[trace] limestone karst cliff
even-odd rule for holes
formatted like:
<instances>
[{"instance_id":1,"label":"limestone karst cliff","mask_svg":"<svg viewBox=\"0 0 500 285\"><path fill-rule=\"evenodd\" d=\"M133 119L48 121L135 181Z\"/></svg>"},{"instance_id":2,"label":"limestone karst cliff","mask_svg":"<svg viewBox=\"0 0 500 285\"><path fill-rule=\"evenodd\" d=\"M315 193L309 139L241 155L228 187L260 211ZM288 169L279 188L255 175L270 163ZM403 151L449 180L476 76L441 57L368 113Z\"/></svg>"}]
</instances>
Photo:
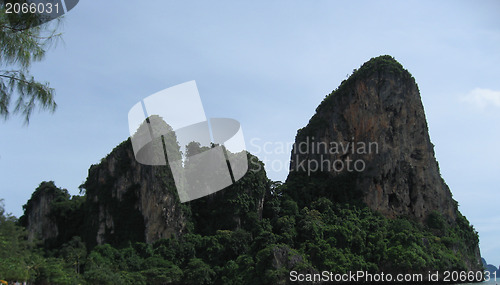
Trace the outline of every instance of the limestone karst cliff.
<instances>
[{"instance_id":1,"label":"limestone karst cliff","mask_svg":"<svg viewBox=\"0 0 500 285\"><path fill-rule=\"evenodd\" d=\"M449 188L441 177L438 164L434 152L434 146L430 140L427 123L418 87L413 76L392 57L387 55L374 58L364 64L321 102L307 126L298 131L292 152L288 183L319 176L332 181L343 180L340 187L335 183L331 183L323 190L323 194L336 193L333 198L347 197L351 200L360 200L374 210L390 218L405 216L424 223L435 213L443 216L450 225L456 224L459 212ZM475 244L473 251L478 260L470 261L473 268L479 261L479 248ZM301 195L308 196L299 189L295 189L291 194L299 200Z\"/></svg>"},{"instance_id":2,"label":"limestone karst cliff","mask_svg":"<svg viewBox=\"0 0 500 285\"><path fill-rule=\"evenodd\" d=\"M323 100L306 127L298 131L291 155L290 173L285 183L269 181L262 162L247 152L249 171L233 185L208 196L185 203L180 202L168 165L149 166L138 163L134 156L130 138L123 142L97 164L91 166L85 183L81 185L82 196L69 197L68 193L52 184L42 183L25 207L25 216L20 219L32 236L41 238L51 249L65 247L71 239L82 240L92 256L115 249L115 254L104 254L102 264L93 259L87 262L89 283L123 284L129 272L151 283L161 281L167 284L196 284L200 279L193 278L193 269L210 277L205 284L292 284L290 272L311 276L324 271L339 274L358 271L389 274L420 273L427 276L430 271L482 272L478 234L459 210L449 188L441 177L431 141L418 88L413 77L391 56L380 56L365 63ZM108 272L124 277L111 281L93 279L109 264L117 263L138 248L144 260L154 257L158 262L153 265L146 261L121 268L108 268ZM190 143L185 155L198 153L214 147ZM170 147L180 150L176 138L170 137ZM168 282L160 278L174 276ZM188 158L183 167L192 163Z\"/></svg>"},{"instance_id":3,"label":"limestone karst cliff","mask_svg":"<svg viewBox=\"0 0 500 285\"><path fill-rule=\"evenodd\" d=\"M245 222L245 216L251 213L261 216L267 180L263 166L256 164L255 157L249 155L249 169L253 169L243 179L221 191L200 199L187 203L181 204L177 193L175 184L168 166L153 166L140 164L134 157L130 140L126 140L116 148L98 164L91 166L87 180L82 186L86 192L85 218L86 240L94 240L98 244L107 243L118 244L123 241L131 240L152 243L162 238L177 237L195 227L197 231L206 232L214 232L219 229L235 229L241 227ZM250 205L244 212L232 205L234 199L247 200ZM208 226L212 230L205 230Z\"/></svg>"},{"instance_id":4,"label":"limestone karst cliff","mask_svg":"<svg viewBox=\"0 0 500 285\"><path fill-rule=\"evenodd\" d=\"M427 124L418 88L413 77L396 61L388 56L382 56L366 63L320 104L316 113L307 126L298 132L295 145L299 146L306 141L308 149L296 147L292 152L290 177L300 173L300 165L316 167L311 161L317 161L320 166L318 170L337 176L351 173L358 174L354 185L362 194L363 201L371 207L389 217L409 215L423 221L432 212L437 210L443 213L451 223L456 217L456 209L450 190L441 177L428 132Z\"/></svg>"},{"instance_id":5,"label":"limestone karst cliff","mask_svg":"<svg viewBox=\"0 0 500 285\"><path fill-rule=\"evenodd\" d=\"M92 166L89 170L89 175L85 183L81 187L86 191L85 224L87 231L87 240L94 239L97 244L108 243L117 243L121 240L128 240L143 241L151 243L159 239L178 235L183 232L186 225L185 214L176 194L173 180L167 166L151 166L138 163L135 159L130 140L126 140L118 146L105 158L98 164Z\"/></svg>"},{"instance_id":6,"label":"limestone karst cliff","mask_svg":"<svg viewBox=\"0 0 500 285\"><path fill-rule=\"evenodd\" d=\"M28 235L28 239L31 240L38 238L45 240L57 237L59 233L59 230L55 220L50 215L51 205L56 199L58 192L53 190L56 188L53 182L43 182L36 190L31 198L24 207L27 214L21 218L21 222L27 226Z\"/></svg>"},{"instance_id":7,"label":"limestone karst cliff","mask_svg":"<svg viewBox=\"0 0 500 285\"><path fill-rule=\"evenodd\" d=\"M268 180L262 163L255 157L248 154L249 171L243 179L228 187L211 195L184 204L180 203L175 184L168 166L153 166L141 164L135 160L130 138L119 145L97 164L91 166L86 181L79 188L85 195L71 198L67 191L57 188L53 182L42 182L25 207L25 215L21 218L22 224L26 226L31 239L36 237L56 247L76 236L81 236L90 247L106 243L121 245L130 241L152 243L160 239L176 237L189 232L198 232L211 235L218 230L233 230L250 227L252 219L262 217L265 196L268 188Z\"/></svg>"},{"instance_id":8,"label":"limestone karst cliff","mask_svg":"<svg viewBox=\"0 0 500 285\"><path fill-rule=\"evenodd\" d=\"M26 227L29 241L42 240L47 248L57 247L71 239L74 236L78 235L82 232L83 222L83 208L84 198L80 196L71 196L66 189L62 189L56 186L53 181L41 182L24 207L24 215L19 218L20 224Z\"/></svg>"}]
</instances>

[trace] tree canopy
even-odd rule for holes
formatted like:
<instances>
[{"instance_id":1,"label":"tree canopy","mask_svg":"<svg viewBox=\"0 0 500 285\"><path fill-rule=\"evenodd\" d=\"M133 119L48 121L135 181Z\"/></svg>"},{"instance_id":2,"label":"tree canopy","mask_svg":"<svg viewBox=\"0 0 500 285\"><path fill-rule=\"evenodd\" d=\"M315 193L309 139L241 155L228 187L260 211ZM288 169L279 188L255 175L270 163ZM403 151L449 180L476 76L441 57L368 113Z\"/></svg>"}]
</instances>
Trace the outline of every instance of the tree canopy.
<instances>
[{"instance_id":1,"label":"tree canopy","mask_svg":"<svg viewBox=\"0 0 500 285\"><path fill-rule=\"evenodd\" d=\"M3 0L0 4L0 116L6 119L12 114L18 114L24 117L25 123L29 123L30 117L34 110L38 108L42 110L55 111L57 105L54 100L55 90L51 88L48 82L39 82L29 72L32 63L43 59L47 51L61 35L57 32L59 24L57 20L42 25L38 25L38 20L35 15L13 18L12 14L6 14L5 4Z\"/></svg>"}]
</instances>

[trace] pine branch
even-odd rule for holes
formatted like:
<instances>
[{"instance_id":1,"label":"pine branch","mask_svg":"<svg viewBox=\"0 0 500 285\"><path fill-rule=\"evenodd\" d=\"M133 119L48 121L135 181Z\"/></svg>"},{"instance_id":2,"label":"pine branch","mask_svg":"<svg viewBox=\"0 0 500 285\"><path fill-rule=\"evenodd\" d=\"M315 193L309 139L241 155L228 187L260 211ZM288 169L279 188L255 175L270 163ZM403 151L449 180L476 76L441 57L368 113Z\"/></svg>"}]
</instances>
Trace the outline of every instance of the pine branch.
<instances>
[{"instance_id":1,"label":"pine branch","mask_svg":"<svg viewBox=\"0 0 500 285\"><path fill-rule=\"evenodd\" d=\"M9 114L9 108L11 95L16 91L17 95L17 98L13 112L23 114L25 118L25 124L29 124L29 119L33 110L38 106L42 109L48 109L52 112L54 112L57 106L53 99L54 95L54 89L50 88L47 84L43 84L35 81L33 77L27 79L25 74L20 71L0 71L4 73L0 75L0 114L6 119ZM7 85L4 84L2 78L8 79Z\"/></svg>"},{"instance_id":2,"label":"pine branch","mask_svg":"<svg viewBox=\"0 0 500 285\"><path fill-rule=\"evenodd\" d=\"M30 84L30 82L26 80L12 76L3 74L0 74L0 77L8 78L8 79L21 82L26 84Z\"/></svg>"}]
</instances>

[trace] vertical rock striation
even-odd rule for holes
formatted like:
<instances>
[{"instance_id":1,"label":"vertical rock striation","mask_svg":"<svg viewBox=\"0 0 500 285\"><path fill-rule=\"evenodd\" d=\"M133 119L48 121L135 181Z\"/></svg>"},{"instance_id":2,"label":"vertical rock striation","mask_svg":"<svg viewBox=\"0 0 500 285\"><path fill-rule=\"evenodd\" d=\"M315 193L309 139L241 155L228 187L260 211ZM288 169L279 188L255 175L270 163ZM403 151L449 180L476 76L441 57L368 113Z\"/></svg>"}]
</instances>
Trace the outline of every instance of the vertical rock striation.
<instances>
[{"instance_id":1,"label":"vertical rock striation","mask_svg":"<svg viewBox=\"0 0 500 285\"><path fill-rule=\"evenodd\" d=\"M25 213L20 219L20 223L27 227L28 240L33 241L35 238L45 240L56 238L59 234L59 230L56 222L51 215L51 208L52 204L57 198L62 193L51 180L50 182L42 182L32 195L27 204L23 206Z\"/></svg>"},{"instance_id":2,"label":"vertical rock striation","mask_svg":"<svg viewBox=\"0 0 500 285\"><path fill-rule=\"evenodd\" d=\"M125 241L141 241L151 243L157 240L181 234L186 226L186 217L176 193L174 181L167 166L154 166L142 165L135 160L130 140L130 138L118 146L105 158L97 165L93 165L89 170L89 175L86 182L82 186L86 191L86 228L91 230L87 233L87 239L99 244L106 243L118 244Z\"/></svg>"}]
</instances>

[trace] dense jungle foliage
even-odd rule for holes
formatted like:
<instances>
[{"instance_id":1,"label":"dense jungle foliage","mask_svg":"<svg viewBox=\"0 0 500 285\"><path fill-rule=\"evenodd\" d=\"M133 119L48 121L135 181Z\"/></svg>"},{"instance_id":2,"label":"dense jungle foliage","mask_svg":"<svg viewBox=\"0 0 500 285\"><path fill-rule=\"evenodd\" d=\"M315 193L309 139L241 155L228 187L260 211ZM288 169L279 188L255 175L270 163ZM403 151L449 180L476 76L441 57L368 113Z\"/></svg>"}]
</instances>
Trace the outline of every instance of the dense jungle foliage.
<instances>
[{"instance_id":1,"label":"dense jungle foliage","mask_svg":"<svg viewBox=\"0 0 500 285\"><path fill-rule=\"evenodd\" d=\"M25 280L38 284L276 284L285 283L291 270L313 273L325 270L338 273L356 270L365 270L369 272L417 272L425 270L465 270L465 255L473 254L474 245L478 242L478 235L461 214L455 225L449 225L438 212L433 213L424 226L407 218L388 219L347 197L340 203L322 195L307 197L308 204L292 198L287 192L293 193L290 188L315 189L312 193L321 193L319 181L312 179L283 184L266 181L266 200L261 219L256 212L245 212L253 201L244 191L234 192L232 196L209 209L202 207L192 207L193 226L189 232L177 238L164 239L151 244L130 240L117 247L107 244L90 247L77 235L49 243L28 242L25 230L16 218L4 213L2 206L0 221L0 278L8 281ZM66 190L57 188L52 182L43 182L33 195L40 191L55 191L59 196L54 202L51 215L64 229L63 233L81 233L81 225L72 221L78 220L77 214L84 205L80 196L70 197ZM240 226L231 229L225 228L229 220L218 223L217 219L229 218L236 213L244 213ZM247 183L255 183L255 178L244 177L238 187ZM191 203L207 203L202 198ZM254 185L262 190L262 185Z\"/></svg>"}]
</instances>

